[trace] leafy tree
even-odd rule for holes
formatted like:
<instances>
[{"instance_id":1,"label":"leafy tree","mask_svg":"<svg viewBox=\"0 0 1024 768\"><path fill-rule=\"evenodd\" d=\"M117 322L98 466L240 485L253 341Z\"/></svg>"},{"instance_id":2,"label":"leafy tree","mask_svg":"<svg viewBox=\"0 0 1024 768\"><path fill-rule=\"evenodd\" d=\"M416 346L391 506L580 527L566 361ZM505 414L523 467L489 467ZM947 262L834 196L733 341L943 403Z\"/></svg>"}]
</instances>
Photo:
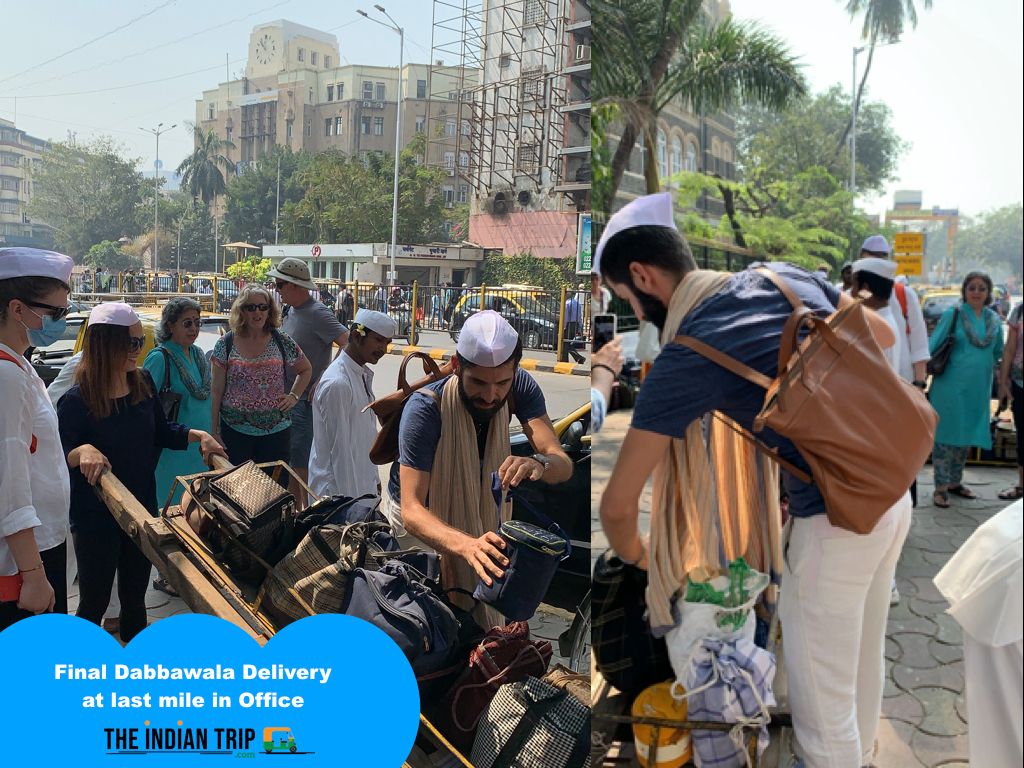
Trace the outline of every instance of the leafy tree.
<instances>
[{"instance_id":1,"label":"leafy tree","mask_svg":"<svg viewBox=\"0 0 1024 768\"><path fill-rule=\"evenodd\" d=\"M132 237L142 231L139 212L143 209L143 177L136 169L140 159L124 157L124 149L108 138L101 137L88 144L79 145L72 142L55 142L46 150L34 179L34 194L28 206L30 216L53 227L56 248L80 260L92 245L106 240L115 241L124 236Z\"/></svg>"},{"instance_id":2,"label":"leafy tree","mask_svg":"<svg viewBox=\"0 0 1024 768\"><path fill-rule=\"evenodd\" d=\"M753 24L736 22L729 18L714 24L706 21L702 11L703 0L631 0L627 3L610 0L593 0L594 51L598 54L593 67L594 97L595 105L614 104L622 110L623 129L612 160L609 202L614 198L636 139L642 135L648 151L645 171L648 193L660 190L655 151L656 121L661 110L675 99L697 113L712 112L750 100L777 108L805 92L805 82L784 42Z\"/></svg>"},{"instance_id":3,"label":"leafy tree","mask_svg":"<svg viewBox=\"0 0 1024 768\"><path fill-rule=\"evenodd\" d=\"M272 265L271 259L263 259L256 256L252 256L244 260L235 263L228 266L226 270L227 275L234 279L241 279L248 283L263 283L266 279L266 275Z\"/></svg>"},{"instance_id":4,"label":"leafy tree","mask_svg":"<svg viewBox=\"0 0 1024 768\"><path fill-rule=\"evenodd\" d=\"M200 126L192 124L195 146L192 154L184 159L176 170L181 176L181 185L195 199L201 199L203 203L208 204L217 196L225 193L226 189L225 173L233 168L234 164L225 153L236 146L229 140L218 138L213 129L203 130Z\"/></svg>"},{"instance_id":5,"label":"leafy tree","mask_svg":"<svg viewBox=\"0 0 1024 768\"><path fill-rule=\"evenodd\" d=\"M527 252L518 254L505 256L488 256L482 263L482 283L486 285L519 284L540 286L550 291L558 291L563 285L574 285L577 281L575 273L576 263L575 257L568 257L563 259L535 258L532 253Z\"/></svg>"},{"instance_id":6,"label":"leafy tree","mask_svg":"<svg viewBox=\"0 0 1024 768\"><path fill-rule=\"evenodd\" d=\"M325 152L316 155L297 173L297 182L304 193L300 201L287 203L282 212L282 231L290 242L390 242L391 236L393 189L393 160L385 153L370 153L364 162L337 152ZM442 169L421 165L417 159L424 151L425 137L419 136L401 152L399 167L398 241L405 243L427 243L445 240L446 211L441 193L442 180L446 178Z\"/></svg>"},{"instance_id":7,"label":"leafy tree","mask_svg":"<svg viewBox=\"0 0 1024 768\"><path fill-rule=\"evenodd\" d=\"M973 268L980 268L990 271L995 279L1000 280L1010 275L1016 275L1019 282L1022 274L1022 259L1024 252L1024 206L1019 202L983 214L958 231L954 247L958 271L964 273Z\"/></svg>"},{"instance_id":8,"label":"leafy tree","mask_svg":"<svg viewBox=\"0 0 1024 768\"><path fill-rule=\"evenodd\" d=\"M287 147L278 147L262 157L228 182L224 225L229 241L242 240L253 243L260 241L273 242L275 233L275 217L277 210L278 164L280 160L280 201L281 211L289 203L297 203L302 200L303 190L296 177L299 168L311 161L311 156L304 153L296 153Z\"/></svg>"},{"instance_id":9,"label":"leafy tree","mask_svg":"<svg viewBox=\"0 0 1024 768\"><path fill-rule=\"evenodd\" d=\"M177 228L179 222L181 226L180 253L180 264L183 271L212 271L214 267L214 223L208 208L203 205L193 204L187 208L175 225L173 247L166 250L175 258L174 265L178 265Z\"/></svg>"},{"instance_id":10,"label":"leafy tree","mask_svg":"<svg viewBox=\"0 0 1024 768\"><path fill-rule=\"evenodd\" d=\"M845 9L851 18L863 16L861 36L868 46L868 54L864 70L855 95L854 110L850 113L846 127L835 146L833 154L838 155L844 146L852 126L852 117L855 111L860 121L859 106L872 65L874 51L877 44L890 44L898 41L908 23L916 29L918 18L914 0L845 0ZM932 0L923 0L923 7L929 10L932 6ZM858 136L858 153L860 146L860 140Z\"/></svg>"},{"instance_id":11,"label":"leafy tree","mask_svg":"<svg viewBox=\"0 0 1024 768\"><path fill-rule=\"evenodd\" d=\"M850 113L848 98L838 84L827 91L795 102L785 109L777 112L751 105L739 110L737 120L738 173L742 180L759 185L792 178L808 168L819 166L838 179L848 179L850 156L846 149L837 156L833 150L847 123ZM908 146L892 128L892 111L883 102L863 103L858 116L857 179L859 189L879 193L895 178L898 160Z\"/></svg>"},{"instance_id":12,"label":"leafy tree","mask_svg":"<svg viewBox=\"0 0 1024 768\"><path fill-rule=\"evenodd\" d=\"M142 260L121 248L118 242L105 240L90 247L83 260L84 264L93 267L101 267L109 273L123 272L132 269L138 270L142 268Z\"/></svg>"}]
</instances>

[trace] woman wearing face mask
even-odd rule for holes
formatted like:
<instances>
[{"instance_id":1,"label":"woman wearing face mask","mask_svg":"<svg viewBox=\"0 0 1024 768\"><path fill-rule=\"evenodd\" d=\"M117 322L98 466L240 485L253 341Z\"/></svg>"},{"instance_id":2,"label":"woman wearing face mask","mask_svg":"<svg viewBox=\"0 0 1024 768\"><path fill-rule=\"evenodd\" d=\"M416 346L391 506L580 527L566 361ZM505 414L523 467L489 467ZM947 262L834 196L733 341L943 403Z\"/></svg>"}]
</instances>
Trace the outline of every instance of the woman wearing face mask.
<instances>
[{"instance_id":1,"label":"woman wearing face mask","mask_svg":"<svg viewBox=\"0 0 1024 768\"><path fill-rule=\"evenodd\" d=\"M954 342L947 366L942 374L933 377L928 397L939 416L932 457L935 485L933 504L944 509L950 506L950 495L965 499L977 499L977 494L960 482L970 447L991 448L990 405L994 365L1001 359L1003 351L1002 320L991 308L993 283L987 273L971 272L964 278L961 289L962 301L943 313L929 341L930 350L933 355L948 336L952 333Z\"/></svg>"},{"instance_id":2,"label":"woman wearing face mask","mask_svg":"<svg viewBox=\"0 0 1024 768\"><path fill-rule=\"evenodd\" d=\"M145 340L143 327L132 307L121 303L104 303L91 310L82 357L76 373L76 382L60 400L57 407L61 439L69 468L80 470L72 474L70 519L79 568L80 600L77 615L98 624L105 612L116 571L121 607L119 626L121 639L127 642L147 626L145 599L151 568L149 561L120 527L92 487L109 468L144 507L155 517L158 513L155 472L162 448L184 451L189 443L198 442L204 457L225 452L209 433L166 420L151 376L136 365Z\"/></svg>"},{"instance_id":3,"label":"woman wearing face mask","mask_svg":"<svg viewBox=\"0 0 1024 768\"><path fill-rule=\"evenodd\" d=\"M0 393L0 520L0 631L23 618L47 611L67 613L67 593L65 572L68 511L69 475L62 458L56 415L41 380L23 356L29 346L46 346L63 335L73 261L63 254L27 248L1 248L0 253Z\"/></svg>"}]
</instances>

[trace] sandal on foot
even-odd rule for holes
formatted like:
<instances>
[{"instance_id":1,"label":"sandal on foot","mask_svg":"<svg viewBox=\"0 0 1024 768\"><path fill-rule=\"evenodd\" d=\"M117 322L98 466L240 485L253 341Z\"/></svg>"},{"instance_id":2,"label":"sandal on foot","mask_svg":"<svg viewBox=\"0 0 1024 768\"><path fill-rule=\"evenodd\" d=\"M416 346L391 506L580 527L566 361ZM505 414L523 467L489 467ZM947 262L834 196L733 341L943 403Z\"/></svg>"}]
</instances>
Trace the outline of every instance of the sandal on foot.
<instances>
[{"instance_id":1,"label":"sandal on foot","mask_svg":"<svg viewBox=\"0 0 1024 768\"><path fill-rule=\"evenodd\" d=\"M164 593L172 597L179 597L179 595L166 579L162 578L153 581L153 588Z\"/></svg>"},{"instance_id":2,"label":"sandal on foot","mask_svg":"<svg viewBox=\"0 0 1024 768\"><path fill-rule=\"evenodd\" d=\"M950 507L949 497L947 492L938 490L933 493L933 502L934 506L945 509Z\"/></svg>"},{"instance_id":3,"label":"sandal on foot","mask_svg":"<svg viewBox=\"0 0 1024 768\"><path fill-rule=\"evenodd\" d=\"M979 496L967 487L961 484L958 484L947 488L947 492L952 494L958 497L970 500L974 500L979 498Z\"/></svg>"},{"instance_id":4,"label":"sandal on foot","mask_svg":"<svg viewBox=\"0 0 1024 768\"><path fill-rule=\"evenodd\" d=\"M998 494L998 498L1002 500L1015 500L1024 497L1024 487L1020 486L1013 486L1002 491Z\"/></svg>"}]
</instances>

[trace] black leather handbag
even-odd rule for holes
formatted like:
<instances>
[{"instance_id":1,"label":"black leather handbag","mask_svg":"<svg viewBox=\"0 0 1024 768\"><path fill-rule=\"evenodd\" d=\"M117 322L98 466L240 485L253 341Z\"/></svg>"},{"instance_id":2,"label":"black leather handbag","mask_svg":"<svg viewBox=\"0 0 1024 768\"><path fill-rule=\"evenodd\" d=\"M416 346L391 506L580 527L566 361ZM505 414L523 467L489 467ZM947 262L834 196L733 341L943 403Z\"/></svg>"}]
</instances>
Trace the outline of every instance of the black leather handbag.
<instances>
[{"instance_id":1,"label":"black leather handbag","mask_svg":"<svg viewBox=\"0 0 1024 768\"><path fill-rule=\"evenodd\" d=\"M956 326L959 314L959 309L955 309L952 323L948 333L931 357L926 366L927 373L933 376L939 376L943 374L949 362L954 344Z\"/></svg>"},{"instance_id":2,"label":"black leather handbag","mask_svg":"<svg viewBox=\"0 0 1024 768\"><path fill-rule=\"evenodd\" d=\"M170 354L164 347L157 347L161 352L165 359L165 374L163 383L158 394L158 399L162 409L168 422L177 422L181 403L183 396L179 393L172 391L170 387L170 367L171 365Z\"/></svg>"}]
</instances>

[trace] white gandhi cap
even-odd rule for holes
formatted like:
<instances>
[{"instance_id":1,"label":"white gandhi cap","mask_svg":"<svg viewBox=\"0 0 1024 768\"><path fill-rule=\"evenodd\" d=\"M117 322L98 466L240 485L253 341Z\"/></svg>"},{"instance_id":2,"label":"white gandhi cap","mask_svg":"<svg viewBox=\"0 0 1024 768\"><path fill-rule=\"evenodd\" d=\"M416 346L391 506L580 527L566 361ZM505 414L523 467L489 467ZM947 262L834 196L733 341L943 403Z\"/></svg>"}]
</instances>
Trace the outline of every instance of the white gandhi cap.
<instances>
[{"instance_id":1,"label":"white gandhi cap","mask_svg":"<svg viewBox=\"0 0 1024 768\"><path fill-rule=\"evenodd\" d=\"M397 324L392 318L385 314L380 312L364 308L360 308L355 315L354 322L389 339L393 338L397 333Z\"/></svg>"},{"instance_id":2,"label":"white gandhi cap","mask_svg":"<svg viewBox=\"0 0 1024 768\"><path fill-rule=\"evenodd\" d=\"M674 219L671 193L658 193L639 198L629 203L611 217L600 239L595 252L592 269L595 273L601 274L600 264L602 253L607 242L618 233L628 229L640 226L655 226L676 229Z\"/></svg>"},{"instance_id":3,"label":"white gandhi cap","mask_svg":"<svg viewBox=\"0 0 1024 768\"><path fill-rule=\"evenodd\" d=\"M876 257L868 257L856 260L853 264L852 269L853 273L863 272L867 272L875 274L889 280L895 280L897 266L895 262L890 260Z\"/></svg>"},{"instance_id":4,"label":"white gandhi cap","mask_svg":"<svg viewBox=\"0 0 1024 768\"><path fill-rule=\"evenodd\" d=\"M519 341L518 335L511 325L498 313L492 310L484 310L474 314L467 319L462 327L457 345L457 351L464 358L473 364L485 367L498 367L510 359Z\"/></svg>"},{"instance_id":5,"label":"white gandhi cap","mask_svg":"<svg viewBox=\"0 0 1024 768\"><path fill-rule=\"evenodd\" d=\"M88 321L88 327L99 324L116 325L130 327L141 321L131 305L118 302L106 302L98 305L91 310Z\"/></svg>"},{"instance_id":6,"label":"white gandhi cap","mask_svg":"<svg viewBox=\"0 0 1024 768\"><path fill-rule=\"evenodd\" d=\"M12 247L8 248L0 248L0 280L21 277L50 277L70 284L74 263L71 258L58 252L26 247Z\"/></svg>"},{"instance_id":7,"label":"white gandhi cap","mask_svg":"<svg viewBox=\"0 0 1024 768\"><path fill-rule=\"evenodd\" d=\"M868 251L874 253L879 253L890 254L890 247L885 237L881 235L872 235L865 240L861 247L861 251Z\"/></svg>"}]
</instances>

